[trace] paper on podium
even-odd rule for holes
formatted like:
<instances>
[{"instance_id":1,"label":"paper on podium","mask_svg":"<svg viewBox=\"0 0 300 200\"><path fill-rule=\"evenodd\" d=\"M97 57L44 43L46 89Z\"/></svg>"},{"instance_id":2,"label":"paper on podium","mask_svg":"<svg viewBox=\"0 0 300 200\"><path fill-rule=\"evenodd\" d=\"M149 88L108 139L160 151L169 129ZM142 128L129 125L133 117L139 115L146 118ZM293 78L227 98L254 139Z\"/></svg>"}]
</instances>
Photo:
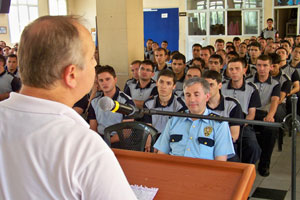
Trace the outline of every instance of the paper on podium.
<instances>
[{"instance_id":1,"label":"paper on podium","mask_svg":"<svg viewBox=\"0 0 300 200\"><path fill-rule=\"evenodd\" d=\"M149 188L145 186L131 185L131 187L135 194L138 200L153 200L158 190L158 188Z\"/></svg>"}]
</instances>

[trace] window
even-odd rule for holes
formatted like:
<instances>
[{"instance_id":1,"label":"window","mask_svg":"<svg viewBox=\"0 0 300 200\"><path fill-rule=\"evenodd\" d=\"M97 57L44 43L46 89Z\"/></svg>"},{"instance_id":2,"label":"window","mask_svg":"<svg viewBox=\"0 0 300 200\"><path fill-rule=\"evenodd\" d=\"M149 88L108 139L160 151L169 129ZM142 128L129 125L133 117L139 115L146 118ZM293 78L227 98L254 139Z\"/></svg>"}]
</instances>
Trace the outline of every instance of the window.
<instances>
[{"instance_id":1,"label":"window","mask_svg":"<svg viewBox=\"0 0 300 200\"><path fill-rule=\"evenodd\" d=\"M48 1L49 3L49 14L52 15L67 15L67 5L66 0L50 0Z\"/></svg>"},{"instance_id":2,"label":"window","mask_svg":"<svg viewBox=\"0 0 300 200\"><path fill-rule=\"evenodd\" d=\"M187 0L187 9L189 24L188 22L189 35L207 35L205 36L214 35L258 35L260 30L263 24L262 16L263 10L263 0ZM201 13L203 15L207 14L208 19L206 23L207 23L207 27L203 22L200 28L199 20L206 21L206 16L200 17ZM208 29L210 31L202 31Z\"/></svg>"},{"instance_id":3,"label":"window","mask_svg":"<svg viewBox=\"0 0 300 200\"><path fill-rule=\"evenodd\" d=\"M9 25L10 33L11 43L15 43L19 41L21 33L26 25L35 20L39 16L38 11L38 0L12 0L11 3L10 11L9 16Z\"/></svg>"}]
</instances>

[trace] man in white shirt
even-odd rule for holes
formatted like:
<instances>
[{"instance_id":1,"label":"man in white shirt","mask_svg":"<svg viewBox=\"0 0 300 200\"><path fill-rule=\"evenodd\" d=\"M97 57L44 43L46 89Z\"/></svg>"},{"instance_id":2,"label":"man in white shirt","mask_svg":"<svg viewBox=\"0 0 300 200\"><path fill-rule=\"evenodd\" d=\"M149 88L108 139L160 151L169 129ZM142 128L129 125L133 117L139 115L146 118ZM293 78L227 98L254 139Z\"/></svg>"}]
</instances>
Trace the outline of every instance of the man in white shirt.
<instances>
[{"instance_id":1,"label":"man in white shirt","mask_svg":"<svg viewBox=\"0 0 300 200\"><path fill-rule=\"evenodd\" d=\"M90 34L87 29L79 23L78 19L68 16L44 16L36 20L25 28L21 36L19 52L19 65L20 73L23 84L20 94L12 93L8 99L0 103L0 119L6 119L0 121L0 199L136 199L117 161L112 152L104 142L72 108L75 102L82 98L92 87L95 75L94 67L96 63L94 56L95 47Z\"/></svg>"}]
</instances>

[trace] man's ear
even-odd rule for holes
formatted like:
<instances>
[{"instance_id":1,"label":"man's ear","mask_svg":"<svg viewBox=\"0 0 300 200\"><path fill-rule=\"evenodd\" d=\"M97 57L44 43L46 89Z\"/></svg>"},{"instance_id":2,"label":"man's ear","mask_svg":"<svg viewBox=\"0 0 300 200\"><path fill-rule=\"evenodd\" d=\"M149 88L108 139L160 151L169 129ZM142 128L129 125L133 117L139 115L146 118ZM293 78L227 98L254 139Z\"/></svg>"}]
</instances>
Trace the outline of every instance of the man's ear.
<instances>
[{"instance_id":1,"label":"man's ear","mask_svg":"<svg viewBox=\"0 0 300 200\"><path fill-rule=\"evenodd\" d=\"M76 78L77 74L76 72L77 68L75 65L69 65L64 69L63 74L63 80L66 86L70 88L75 88L75 87L77 84Z\"/></svg>"}]
</instances>

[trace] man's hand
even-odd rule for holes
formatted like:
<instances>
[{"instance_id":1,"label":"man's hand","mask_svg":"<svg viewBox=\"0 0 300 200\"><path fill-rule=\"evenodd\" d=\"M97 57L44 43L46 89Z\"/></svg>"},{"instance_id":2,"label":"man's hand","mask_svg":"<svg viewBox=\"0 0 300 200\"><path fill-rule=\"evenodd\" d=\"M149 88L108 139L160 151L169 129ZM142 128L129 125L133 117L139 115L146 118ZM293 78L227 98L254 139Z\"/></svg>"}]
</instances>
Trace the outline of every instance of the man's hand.
<instances>
[{"instance_id":1,"label":"man's hand","mask_svg":"<svg viewBox=\"0 0 300 200\"><path fill-rule=\"evenodd\" d=\"M274 122L274 120L275 122L274 117L267 115L264 119L265 122Z\"/></svg>"}]
</instances>

